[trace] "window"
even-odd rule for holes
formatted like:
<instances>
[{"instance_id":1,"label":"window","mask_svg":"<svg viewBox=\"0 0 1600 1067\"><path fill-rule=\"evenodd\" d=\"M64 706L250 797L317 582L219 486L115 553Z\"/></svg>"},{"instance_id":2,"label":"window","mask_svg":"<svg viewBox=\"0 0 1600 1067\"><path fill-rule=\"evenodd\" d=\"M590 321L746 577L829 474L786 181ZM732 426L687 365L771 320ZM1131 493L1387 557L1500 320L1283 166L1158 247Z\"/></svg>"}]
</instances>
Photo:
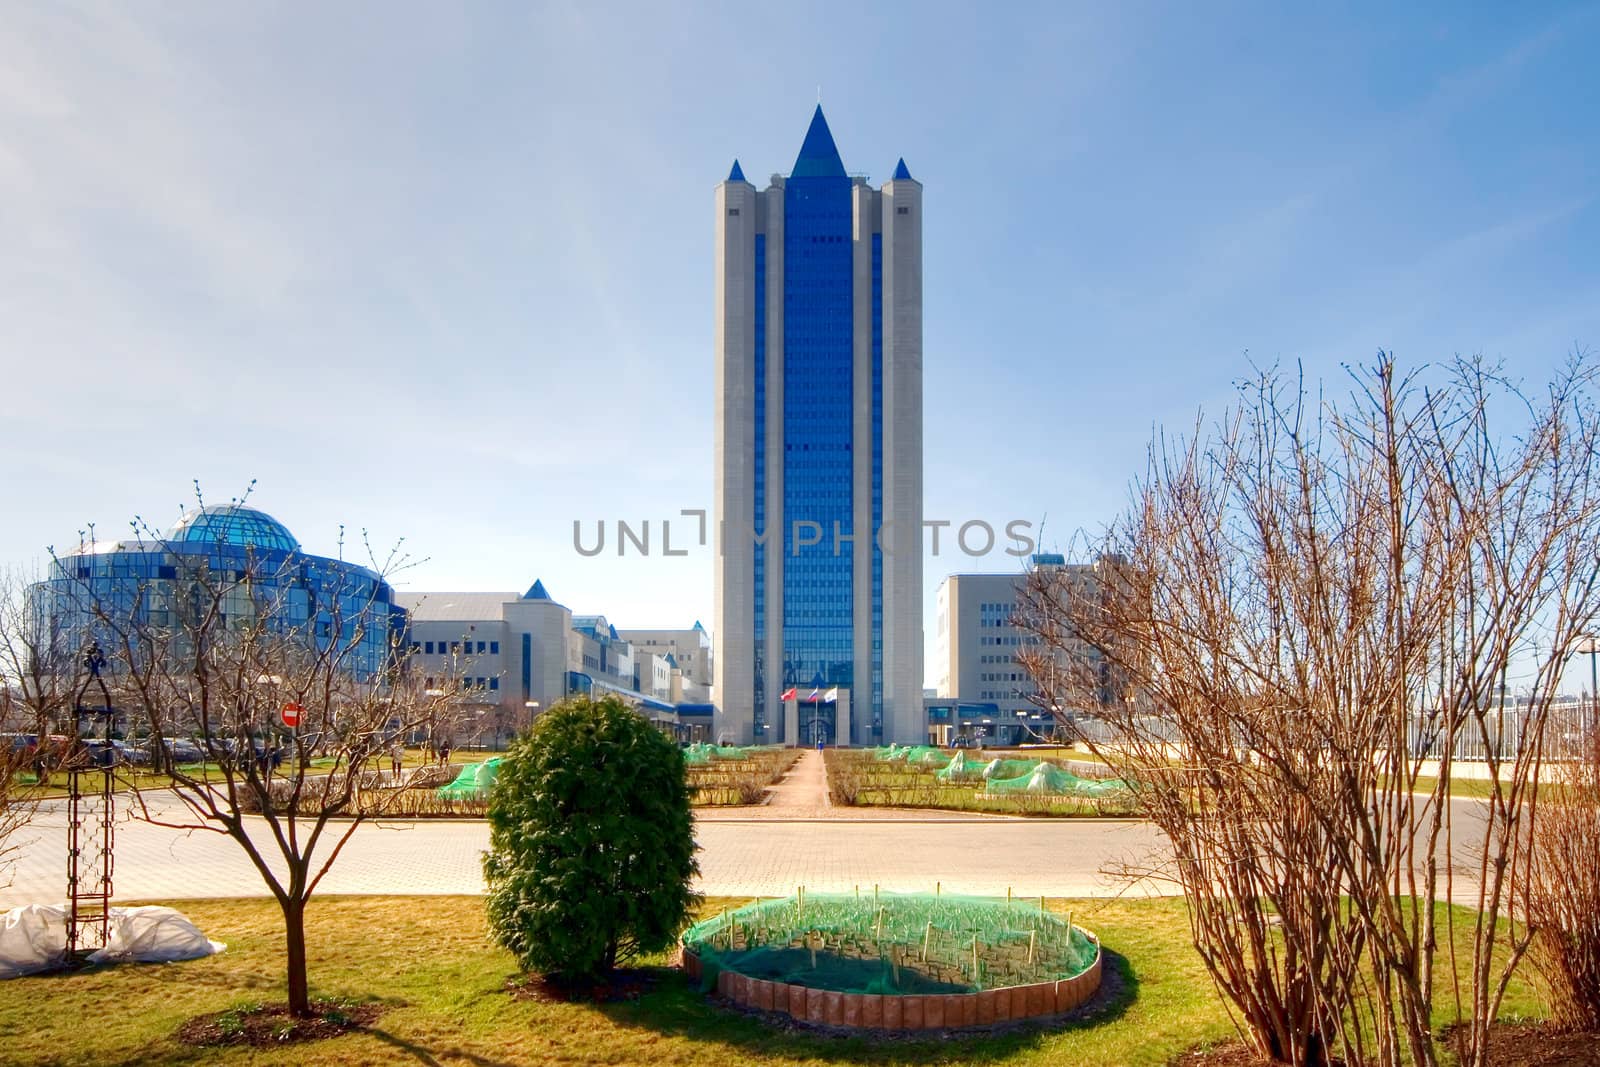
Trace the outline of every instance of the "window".
<instances>
[{"instance_id":1,"label":"window","mask_svg":"<svg viewBox=\"0 0 1600 1067\"><path fill-rule=\"evenodd\" d=\"M488 688L493 691L497 691L499 688L499 677L491 677L488 681Z\"/></svg>"},{"instance_id":2,"label":"window","mask_svg":"<svg viewBox=\"0 0 1600 1067\"><path fill-rule=\"evenodd\" d=\"M896 215L909 215L909 208L906 206L898 206L896 210Z\"/></svg>"},{"instance_id":3,"label":"window","mask_svg":"<svg viewBox=\"0 0 1600 1067\"><path fill-rule=\"evenodd\" d=\"M434 642L430 641L424 642L424 649L426 654L430 655L434 654Z\"/></svg>"},{"instance_id":4,"label":"window","mask_svg":"<svg viewBox=\"0 0 1600 1067\"><path fill-rule=\"evenodd\" d=\"M477 653L482 654L486 652L486 642L482 641L478 641L476 647Z\"/></svg>"},{"instance_id":5,"label":"window","mask_svg":"<svg viewBox=\"0 0 1600 1067\"><path fill-rule=\"evenodd\" d=\"M489 652L493 655L499 655L500 653L499 641L491 641L489 644Z\"/></svg>"},{"instance_id":6,"label":"window","mask_svg":"<svg viewBox=\"0 0 1600 1067\"><path fill-rule=\"evenodd\" d=\"M736 217L740 216L740 208L730 208L726 211L729 217Z\"/></svg>"}]
</instances>

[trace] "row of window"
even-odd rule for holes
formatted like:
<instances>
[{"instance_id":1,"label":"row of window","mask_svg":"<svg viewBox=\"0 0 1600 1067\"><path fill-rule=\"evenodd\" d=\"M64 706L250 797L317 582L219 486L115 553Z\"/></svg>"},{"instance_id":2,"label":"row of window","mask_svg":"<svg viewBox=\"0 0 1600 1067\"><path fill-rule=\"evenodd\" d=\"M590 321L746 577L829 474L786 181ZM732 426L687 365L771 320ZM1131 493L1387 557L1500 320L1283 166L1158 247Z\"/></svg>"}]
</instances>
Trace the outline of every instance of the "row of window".
<instances>
[{"instance_id":1,"label":"row of window","mask_svg":"<svg viewBox=\"0 0 1600 1067\"><path fill-rule=\"evenodd\" d=\"M463 691L483 690L492 691L498 691L500 687L500 680L497 676L484 677L480 676L475 678L465 677L461 678L461 687ZM425 678L425 687L433 688L435 684L435 678L430 676Z\"/></svg>"},{"instance_id":2,"label":"row of window","mask_svg":"<svg viewBox=\"0 0 1600 1067\"><path fill-rule=\"evenodd\" d=\"M473 641L413 641L411 647L413 654L445 654L452 655L473 654ZM496 641L476 641L476 654L483 654L500 655L500 643Z\"/></svg>"}]
</instances>

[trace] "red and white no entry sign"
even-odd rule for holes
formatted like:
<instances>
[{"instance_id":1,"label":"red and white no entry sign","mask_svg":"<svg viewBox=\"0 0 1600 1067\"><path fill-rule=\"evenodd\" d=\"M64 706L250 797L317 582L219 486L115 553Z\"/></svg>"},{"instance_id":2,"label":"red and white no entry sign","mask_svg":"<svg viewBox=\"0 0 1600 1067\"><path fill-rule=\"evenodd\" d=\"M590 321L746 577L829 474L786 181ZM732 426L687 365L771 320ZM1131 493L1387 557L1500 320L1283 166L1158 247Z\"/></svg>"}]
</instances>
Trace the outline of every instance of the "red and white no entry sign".
<instances>
[{"instance_id":1,"label":"red and white no entry sign","mask_svg":"<svg viewBox=\"0 0 1600 1067\"><path fill-rule=\"evenodd\" d=\"M281 715L283 723L287 726L294 727L299 725L304 709L300 703L291 701L283 705Z\"/></svg>"}]
</instances>

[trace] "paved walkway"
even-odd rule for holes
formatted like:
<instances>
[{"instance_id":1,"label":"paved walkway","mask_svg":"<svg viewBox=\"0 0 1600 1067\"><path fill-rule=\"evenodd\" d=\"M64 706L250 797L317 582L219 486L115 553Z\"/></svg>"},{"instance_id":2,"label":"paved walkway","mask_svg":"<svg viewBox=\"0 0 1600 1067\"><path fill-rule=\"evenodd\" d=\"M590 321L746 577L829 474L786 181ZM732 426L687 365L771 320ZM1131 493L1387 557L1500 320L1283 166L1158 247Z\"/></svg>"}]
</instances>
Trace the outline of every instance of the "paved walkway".
<instances>
[{"instance_id":1,"label":"paved walkway","mask_svg":"<svg viewBox=\"0 0 1600 1067\"><path fill-rule=\"evenodd\" d=\"M696 818L701 823L782 822L879 822L986 823L998 820L1017 821L1017 817L977 812L960 812L931 809L837 806L832 804L828 793L823 753L812 749L802 751L797 762L780 782L769 788L767 801L762 805L734 807L709 807L696 810Z\"/></svg>"},{"instance_id":2,"label":"paved walkway","mask_svg":"<svg viewBox=\"0 0 1600 1067\"><path fill-rule=\"evenodd\" d=\"M713 895L781 895L802 884L814 891L843 891L875 884L892 891L931 890L936 882L950 892L1079 895L1112 892L1112 886L1098 872L1106 865L1159 845L1156 833L1140 822L1049 821L986 817L935 820L912 816L871 819L697 819L700 872L697 889ZM318 892L342 894L471 894L484 892L480 860L489 840L485 823L471 820L422 820L359 825ZM265 886L237 844L216 832L176 830L124 817L117 824L114 884L118 900L264 896ZM65 802L48 802L19 837L20 848L8 878L0 875L0 909L23 903L59 901L64 894L66 829ZM269 852L274 850L264 822L252 836ZM165 815L175 821L184 814L174 804ZM811 804L790 810L812 812Z\"/></svg>"},{"instance_id":3,"label":"paved walkway","mask_svg":"<svg viewBox=\"0 0 1600 1067\"><path fill-rule=\"evenodd\" d=\"M815 892L843 892L878 885L887 891L927 891L937 883L950 893L1089 896L1115 894L1121 887L1103 872L1124 864L1144 865L1164 851L1164 841L1150 825L1133 820L1037 819L992 816L929 818L918 812L899 812L876 818L837 817L849 809L826 808L829 818L697 818L695 834L700 848L698 890L715 896L788 895L800 884ZM482 820L422 820L360 825L317 891L332 894L476 894L484 891L480 862L489 837ZM177 830L124 817L117 826L114 884L118 901L266 895L265 886L237 844L216 832ZM14 842L21 846L11 870L0 874L0 909L24 903L59 903L65 891L66 818L64 801L48 801ZM811 813L817 810L816 769L796 767L792 806L776 810ZM1481 832L1482 804L1458 800L1455 821L1461 844ZM185 813L171 798L151 814L176 821ZM254 819L253 836L269 853L274 850L264 823ZM1459 869L1457 892L1466 892L1472 871Z\"/></svg>"}]
</instances>

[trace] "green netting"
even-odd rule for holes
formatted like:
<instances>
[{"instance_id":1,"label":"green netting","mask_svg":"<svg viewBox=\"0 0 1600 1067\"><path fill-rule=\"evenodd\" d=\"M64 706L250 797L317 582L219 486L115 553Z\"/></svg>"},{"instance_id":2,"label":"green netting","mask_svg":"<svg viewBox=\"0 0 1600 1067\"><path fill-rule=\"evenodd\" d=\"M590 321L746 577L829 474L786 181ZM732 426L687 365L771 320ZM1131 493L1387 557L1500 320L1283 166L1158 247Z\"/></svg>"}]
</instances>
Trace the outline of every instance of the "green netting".
<instances>
[{"instance_id":1,"label":"green netting","mask_svg":"<svg viewBox=\"0 0 1600 1067\"><path fill-rule=\"evenodd\" d=\"M1041 761L1026 774L1010 778L990 777L985 785L985 792L997 794L1013 794L1102 797L1118 794L1128 787L1119 779L1096 780L1080 778L1050 763Z\"/></svg>"},{"instance_id":2,"label":"green netting","mask_svg":"<svg viewBox=\"0 0 1600 1067\"><path fill-rule=\"evenodd\" d=\"M449 799L471 799L486 796L498 773L501 757L495 757L485 762L464 765L454 780L436 791L438 796Z\"/></svg>"},{"instance_id":3,"label":"green netting","mask_svg":"<svg viewBox=\"0 0 1600 1067\"><path fill-rule=\"evenodd\" d=\"M719 746L701 742L697 742L688 746L683 750L685 762L691 765L704 765L714 760L733 761L748 759L754 749L746 747L726 746Z\"/></svg>"},{"instance_id":4,"label":"green netting","mask_svg":"<svg viewBox=\"0 0 1600 1067\"><path fill-rule=\"evenodd\" d=\"M1042 761L1004 758L997 758L991 760L982 770L982 778L987 779L1006 779L1029 775Z\"/></svg>"},{"instance_id":5,"label":"green netting","mask_svg":"<svg viewBox=\"0 0 1600 1067\"><path fill-rule=\"evenodd\" d=\"M935 777L946 782L975 781L983 779L985 768L975 760L970 760L965 751L958 751L945 767L935 772Z\"/></svg>"},{"instance_id":6,"label":"green netting","mask_svg":"<svg viewBox=\"0 0 1600 1067\"><path fill-rule=\"evenodd\" d=\"M718 971L726 969L752 977L836 991L885 994L958 993L1070 978L1091 967L1098 949L1095 941L1060 917L1043 909L1041 901L917 894L827 895L801 893L795 897L754 903L698 923L683 934L682 943L701 959L704 988L713 988Z\"/></svg>"}]
</instances>

